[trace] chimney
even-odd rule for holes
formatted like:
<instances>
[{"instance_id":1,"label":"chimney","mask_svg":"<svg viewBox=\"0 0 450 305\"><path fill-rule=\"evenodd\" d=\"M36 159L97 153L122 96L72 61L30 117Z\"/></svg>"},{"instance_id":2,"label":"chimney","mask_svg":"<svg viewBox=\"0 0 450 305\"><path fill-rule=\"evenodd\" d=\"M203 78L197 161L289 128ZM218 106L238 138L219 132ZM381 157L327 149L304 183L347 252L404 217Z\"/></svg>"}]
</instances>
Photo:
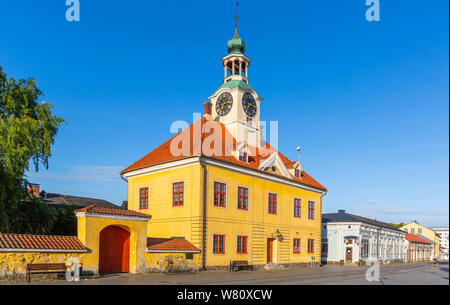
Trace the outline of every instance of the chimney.
<instances>
[{"instance_id":1,"label":"chimney","mask_svg":"<svg viewBox=\"0 0 450 305\"><path fill-rule=\"evenodd\" d=\"M212 103L210 101L206 101L203 105L204 105L204 115L212 115Z\"/></svg>"},{"instance_id":2,"label":"chimney","mask_svg":"<svg viewBox=\"0 0 450 305\"><path fill-rule=\"evenodd\" d=\"M29 184L28 188L28 192L29 192L31 196L35 197L39 197L40 195L40 185L38 184Z\"/></svg>"},{"instance_id":3,"label":"chimney","mask_svg":"<svg viewBox=\"0 0 450 305\"><path fill-rule=\"evenodd\" d=\"M345 210L341 209L339 210L338 211L339 214L344 214L345 212Z\"/></svg>"}]
</instances>

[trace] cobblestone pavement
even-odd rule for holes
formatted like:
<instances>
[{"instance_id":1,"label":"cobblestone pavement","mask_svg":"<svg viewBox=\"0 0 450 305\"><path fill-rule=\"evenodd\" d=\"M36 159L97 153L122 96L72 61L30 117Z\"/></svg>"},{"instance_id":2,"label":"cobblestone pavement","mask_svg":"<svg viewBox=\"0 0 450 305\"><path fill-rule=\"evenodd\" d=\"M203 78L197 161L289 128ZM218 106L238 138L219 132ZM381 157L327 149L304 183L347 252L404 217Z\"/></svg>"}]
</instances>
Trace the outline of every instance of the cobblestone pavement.
<instances>
[{"instance_id":1,"label":"cobblestone pavement","mask_svg":"<svg viewBox=\"0 0 450 305\"><path fill-rule=\"evenodd\" d=\"M93 279L83 279L79 282L68 282L64 280L46 281L40 281L32 284L46 284L99 285L181 285L185 284L194 285L268 285L272 284L279 285L401 285L449 285L449 268L448 263L442 263L438 265L430 263L423 263L419 264L403 264L381 265L380 270L380 280L370 282L366 280L366 272L369 267L356 267L329 265L315 268L307 267L295 267L278 270L265 270L232 272L222 271L208 271L195 274L162 274L158 273L110 275Z\"/></svg>"}]
</instances>

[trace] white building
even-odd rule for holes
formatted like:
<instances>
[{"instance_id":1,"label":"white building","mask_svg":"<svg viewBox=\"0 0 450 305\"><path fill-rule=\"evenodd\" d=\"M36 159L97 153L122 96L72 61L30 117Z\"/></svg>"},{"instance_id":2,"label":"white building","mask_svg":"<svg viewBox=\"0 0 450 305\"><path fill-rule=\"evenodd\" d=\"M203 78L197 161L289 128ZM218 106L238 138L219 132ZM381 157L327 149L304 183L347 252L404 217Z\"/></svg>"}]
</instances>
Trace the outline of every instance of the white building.
<instances>
[{"instance_id":1,"label":"white building","mask_svg":"<svg viewBox=\"0 0 450 305\"><path fill-rule=\"evenodd\" d=\"M449 258L449 228L435 228L433 229L440 237L440 250L442 259L448 260Z\"/></svg>"},{"instance_id":2,"label":"white building","mask_svg":"<svg viewBox=\"0 0 450 305\"><path fill-rule=\"evenodd\" d=\"M407 261L407 243L405 239L406 232L393 227L386 223L347 213L343 210L339 210L338 213L323 214L322 219L322 263L356 263L370 259L377 259L384 262L389 261Z\"/></svg>"}]
</instances>

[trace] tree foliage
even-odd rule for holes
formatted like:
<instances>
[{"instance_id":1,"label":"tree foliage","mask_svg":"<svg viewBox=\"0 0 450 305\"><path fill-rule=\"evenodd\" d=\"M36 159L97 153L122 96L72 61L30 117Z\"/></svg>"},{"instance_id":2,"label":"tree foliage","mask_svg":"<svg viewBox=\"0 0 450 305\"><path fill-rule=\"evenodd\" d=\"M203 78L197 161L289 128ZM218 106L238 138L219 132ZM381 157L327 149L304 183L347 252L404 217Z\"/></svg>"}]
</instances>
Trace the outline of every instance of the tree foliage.
<instances>
[{"instance_id":1,"label":"tree foliage","mask_svg":"<svg viewBox=\"0 0 450 305\"><path fill-rule=\"evenodd\" d=\"M16 80L12 78L8 78L0 66L0 232L33 233L48 234L56 221L56 213L48 208L42 200L38 198L31 197L27 190L29 184L24 178L25 171L29 170L30 163L34 164L34 169L38 172L40 164L48 169L48 161L51 154L51 147L59 129L64 120L59 117L53 115L52 110L53 105L38 100L44 95L38 88L36 82L33 78Z\"/></svg>"},{"instance_id":2,"label":"tree foliage","mask_svg":"<svg viewBox=\"0 0 450 305\"><path fill-rule=\"evenodd\" d=\"M399 229L404 226L404 223L402 222L398 224L392 223L387 223L390 225L394 227Z\"/></svg>"}]
</instances>

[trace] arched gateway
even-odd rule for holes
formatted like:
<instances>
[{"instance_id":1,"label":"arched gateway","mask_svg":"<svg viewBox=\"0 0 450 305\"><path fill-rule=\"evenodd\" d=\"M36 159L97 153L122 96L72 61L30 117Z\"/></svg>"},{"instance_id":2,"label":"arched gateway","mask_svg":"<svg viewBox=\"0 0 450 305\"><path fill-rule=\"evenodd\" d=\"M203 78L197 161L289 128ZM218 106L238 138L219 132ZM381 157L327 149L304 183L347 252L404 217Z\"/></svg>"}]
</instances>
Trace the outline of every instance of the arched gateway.
<instances>
[{"instance_id":1,"label":"arched gateway","mask_svg":"<svg viewBox=\"0 0 450 305\"><path fill-rule=\"evenodd\" d=\"M99 258L99 274L116 273L125 273L130 271L130 233L126 230L118 226L109 226L100 231Z\"/></svg>"}]
</instances>

